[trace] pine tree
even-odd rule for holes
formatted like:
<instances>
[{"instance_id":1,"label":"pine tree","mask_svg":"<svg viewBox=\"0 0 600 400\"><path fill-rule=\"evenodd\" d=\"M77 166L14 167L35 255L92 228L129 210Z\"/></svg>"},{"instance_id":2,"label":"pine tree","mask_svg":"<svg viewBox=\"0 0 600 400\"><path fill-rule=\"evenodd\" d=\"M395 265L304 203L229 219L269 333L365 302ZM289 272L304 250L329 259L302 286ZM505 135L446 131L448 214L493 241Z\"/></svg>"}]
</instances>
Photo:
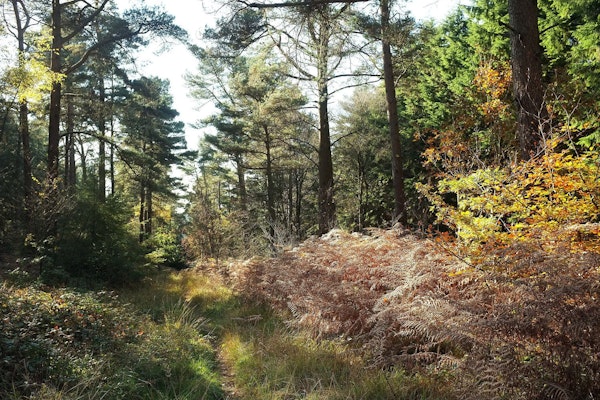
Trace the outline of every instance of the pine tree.
<instances>
[{"instance_id":1,"label":"pine tree","mask_svg":"<svg viewBox=\"0 0 600 400\"><path fill-rule=\"evenodd\" d=\"M139 203L139 212L138 216L140 225L139 238L141 243L152 235L154 214L153 205L154 196L158 193L168 195L172 193L175 188L176 180L170 176L171 167L181 163L188 154L184 151L186 147L183 131L183 123L176 121L177 111L172 108L172 99L169 94L168 82L155 78L141 78L131 82L131 94L127 107L127 111L122 118L122 122L126 135L124 142L126 148L121 150L121 157L129 168L133 178L138 183Z\"/></svg>"}]
</instances>

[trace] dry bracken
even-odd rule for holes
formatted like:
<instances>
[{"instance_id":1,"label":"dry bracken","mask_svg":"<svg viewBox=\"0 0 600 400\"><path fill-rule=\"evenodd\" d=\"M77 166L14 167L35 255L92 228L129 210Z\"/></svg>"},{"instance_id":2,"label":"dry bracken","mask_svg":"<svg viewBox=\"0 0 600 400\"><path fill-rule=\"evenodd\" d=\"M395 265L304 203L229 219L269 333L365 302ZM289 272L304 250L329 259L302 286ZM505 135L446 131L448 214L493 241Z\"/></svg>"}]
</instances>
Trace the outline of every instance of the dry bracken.
<instances>
[{"instance_id":1,"label":"dry bracken","mask_svg":"<svg viewBox=\"0 0 600 400\"><path fill-rule=\"evenodd\" d=\"M378 367L400 367L412 372L429 373L450 372L456 376L453 394L456 398L567 399L594 399L600 397L600 278L600 255L589 251L573 252L570 245L549 253L533 243L521 243L491 251L476 269L447 252L435 241L401 230L373 230L364 235L336 230L325 236L311 239L275 258L229 265L228 275L239 292L254 299L260 299L290 313L290 324L308 329L317 337L338 337L358 345Z\"/></svg>"}]
</instances>

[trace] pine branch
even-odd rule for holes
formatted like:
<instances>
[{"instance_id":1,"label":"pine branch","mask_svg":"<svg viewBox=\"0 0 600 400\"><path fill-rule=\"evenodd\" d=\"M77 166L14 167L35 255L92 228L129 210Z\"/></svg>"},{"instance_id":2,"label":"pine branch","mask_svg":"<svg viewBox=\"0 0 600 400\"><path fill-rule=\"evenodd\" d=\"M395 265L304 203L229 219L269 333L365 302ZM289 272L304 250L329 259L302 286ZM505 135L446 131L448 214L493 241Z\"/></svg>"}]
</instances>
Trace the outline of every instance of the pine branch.
<instances>
[{"instance_id":1,"label":"pine branch","mask_svg":"<svg viewBox=\"0 0 600 400\"><path fill-rule=\"evenodd\" d=\"M370 0L305 0L307 1L290 2L272 3L268 4L255 2L249 3L245 1L240 2L248 7L260 9L275 8L291 7L310 6L342 3L348 5L354 3L362 2L366 2Z\"/></svg>"}]
</instances>

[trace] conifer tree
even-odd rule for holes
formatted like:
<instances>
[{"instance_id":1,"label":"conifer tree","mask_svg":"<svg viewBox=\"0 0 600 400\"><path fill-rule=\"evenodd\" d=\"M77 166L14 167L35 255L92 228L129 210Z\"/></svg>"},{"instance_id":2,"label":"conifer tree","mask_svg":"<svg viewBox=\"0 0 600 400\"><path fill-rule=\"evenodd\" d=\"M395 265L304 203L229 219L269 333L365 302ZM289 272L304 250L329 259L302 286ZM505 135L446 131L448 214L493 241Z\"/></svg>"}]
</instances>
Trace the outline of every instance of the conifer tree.
<instances>
[{"instance_id":1,"label":"conifer tree","mask_svg":"<svg viewBox=\"0 0 600 400\"><path fill-rule=\"evenodd\" d=\"M172 108L172 99L169 94L168 87L168 82L155 78L143 78L131 82L131 94L127 107L127 111L123 116L121 121L127 134L125 141L126 148L121 151L121 156L130 169L133 178L138 185L139 201L139 212L138 217L140 225L139 236L140 243L146 240L153 232L153 222L154 216L153 201L156 194L171 195L176 186L177 180L170 176L171 167L180 163L190 154L185 151L186 147L185 138L183 134L183 123L176 121L178 112Z\"/></svg>"}]
</instances>

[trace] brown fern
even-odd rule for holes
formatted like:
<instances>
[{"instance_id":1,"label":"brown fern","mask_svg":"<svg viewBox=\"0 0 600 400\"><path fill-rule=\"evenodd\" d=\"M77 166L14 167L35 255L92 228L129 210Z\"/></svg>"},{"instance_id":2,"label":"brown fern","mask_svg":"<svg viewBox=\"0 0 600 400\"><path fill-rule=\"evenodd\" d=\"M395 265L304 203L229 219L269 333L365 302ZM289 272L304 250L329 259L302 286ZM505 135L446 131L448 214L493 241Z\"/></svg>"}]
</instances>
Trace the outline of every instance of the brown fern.
<instances>
[{"instance_id":1,"label":"brown fern","mask_svg":"<svg viewBox=\"0 0 600 400\"><path fill-rule=\"evenodd\" d=\"M537 243L518 243L498 249L490 248L482 264L475 269L442 250L434 241L422 238L405 231L373 229L363 236L336 230L324 237L313 238L276 258L232 265L228 274L241 294L267 302L290 314L290 324L310 330L315 337L343 337L348 343L356 343L379 367L396 367L427 373L446 370L457 376L453 392L458 398L495 399L583 399L600 398L600 268L600 255L592 252L572 253L569 245L550 253Z\"/></svg>"}]
</instances>

